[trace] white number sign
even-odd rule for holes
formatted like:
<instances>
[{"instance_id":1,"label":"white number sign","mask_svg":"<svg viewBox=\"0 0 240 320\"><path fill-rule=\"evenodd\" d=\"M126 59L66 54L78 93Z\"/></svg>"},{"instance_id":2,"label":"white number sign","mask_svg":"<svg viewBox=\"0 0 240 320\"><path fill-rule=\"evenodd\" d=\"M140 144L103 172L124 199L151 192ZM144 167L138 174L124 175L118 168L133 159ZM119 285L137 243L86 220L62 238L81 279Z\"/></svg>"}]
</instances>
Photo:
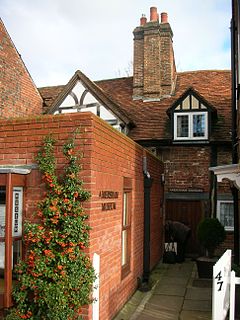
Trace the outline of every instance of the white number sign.
<instances>
[{"instance_id":1,"label":"white number sign","mask_svg":"<svg viewBox=\"0 0 240 320\"><path fill-rule=\"evenodd\" d=\"M231 250L227 250L214 266L213 269L213 288L212 311L212 320L223 320L226 318L230 305L230 287L231 265Z\"/></svg>"}]
</instances>

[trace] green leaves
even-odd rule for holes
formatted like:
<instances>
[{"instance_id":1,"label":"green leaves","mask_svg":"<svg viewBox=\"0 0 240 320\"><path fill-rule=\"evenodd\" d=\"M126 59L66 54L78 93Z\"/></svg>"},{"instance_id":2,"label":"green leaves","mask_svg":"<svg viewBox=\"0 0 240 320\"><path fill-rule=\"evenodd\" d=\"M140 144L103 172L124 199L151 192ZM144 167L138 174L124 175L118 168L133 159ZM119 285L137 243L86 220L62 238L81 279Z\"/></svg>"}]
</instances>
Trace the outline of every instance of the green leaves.
<instances>
[{"instance_id":1,"label":"green leaves","mask_svg":"<svg viewBox=\"0 0 240 320\"><path fill-rule=\"evenodd\" d=\"M80 157L75 151L75 141L72 137L63 147L63 153L66 159L66 164L63 176L57 176L56 160L54 154L54 146L55 142L52 137L47 137L36 158L47 190L46 197L38 203L38 209L35 215L42 221L38 224L27 222L24 226L24 240L27 250L26 259L20 262L15 271L18 278L18 282L13 294L17 306L6 319L33 319L56 320L81 319L80 314L81 306L91 303L91 293L95 275L90 259L84 251L89 244L89 227L86 222L88 217L83 210L82 202L90 198L90 193L83 189L83 183L78 176L80 169L79 161Z\"/></svg>"}]
</instances>

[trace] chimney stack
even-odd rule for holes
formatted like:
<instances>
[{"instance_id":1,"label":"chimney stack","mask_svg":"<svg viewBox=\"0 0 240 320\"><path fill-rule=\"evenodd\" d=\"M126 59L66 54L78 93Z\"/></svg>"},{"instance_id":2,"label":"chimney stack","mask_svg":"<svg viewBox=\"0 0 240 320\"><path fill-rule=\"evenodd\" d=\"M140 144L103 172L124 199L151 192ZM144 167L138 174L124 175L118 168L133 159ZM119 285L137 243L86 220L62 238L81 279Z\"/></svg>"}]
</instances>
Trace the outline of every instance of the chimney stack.
<instances>
[{"instance_id":1,"label":"chimney stack","mask_svg":"<svg viewBox=\"0 0 240 320\"><path fill-rule=\"evenodd\" d=\"M161 14L161 23L168 23L168 14L164 12L162 13Z\"/></svg>"},{"instance_id":2,"label":"chimney stack","mask_svg":"<svg viewBox=\"0 0 240 320\"><path fill-rule=\"evenodd\" d=\"M147 23L147 19L145 15L143 13L142 16L140 19L140 25L142 26L146 24Z\"/></svg>"},{"instance_id":3,"label":"chimney stack","mask_svg":"<svg viewBox=\"0 0 240 320\"><path fill-rule=\"evenodd\" d=\"M169 23L168 22L168 16L166 12L161 13L160 22L159 19L159 15L156 7L150 7L150 21L147 22L147 18L143 15L140 20L140 26L135 28L133 32L134 36L134 47L133 70L133 99L136 100L140 99L146 101L157 101L172 94L175 87L176 70L172 42L173 33Z\"/></svg>"},{"instance_id":4,"label":"chimney stack","mask_svg":"<svg viewBox=\"0 0 240 320\"><path fill-rule=\"evenodd\" d=\"M157 8L155 7L151 7L150 10L150 21L158 21L159 17L157 10Z\"/></svg>"}]
</instances>

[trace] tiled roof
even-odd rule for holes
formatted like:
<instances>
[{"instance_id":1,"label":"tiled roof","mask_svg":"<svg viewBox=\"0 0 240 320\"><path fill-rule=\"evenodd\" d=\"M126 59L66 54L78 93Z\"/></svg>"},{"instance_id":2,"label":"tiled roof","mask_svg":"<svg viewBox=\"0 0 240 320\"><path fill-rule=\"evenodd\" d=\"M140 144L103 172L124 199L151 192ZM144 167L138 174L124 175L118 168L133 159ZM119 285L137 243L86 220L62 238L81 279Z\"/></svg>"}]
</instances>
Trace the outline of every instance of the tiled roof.
<instances>
[{"instance_id":1,"label":"tiled roof","mask_svg":"<svg viewBox=\"0 0 240 320\"><path fill-rule=\"evenodd\" d=\"M108 98L118 105L121 110L129 116L136 126L131 131L129 136L135 140L165 140L171 139L170 120L167 114L167 110L173 105L176 100L180 98L183 93L191 87L211 105L217 110L217 118L214 122L211 139L221 141L229 141L231 138L230 134L231 128L231 71L205 70L207 71L200 71L182 72L177 74L177 78L175 92L173 96L154 102L144 102L141 100L132 100L132 88L133 78L131 77L104 80L95 82L105 93ZM46 105L50 108L53 102L60 93L64 86L59 86L55 87L50 87L40 88L39 90L44 100Z\"/></svg>"},{"instance_id":2,"label":"tiled roof","mask_svg":"<svg viewBox=\"0 0 240 320\"><path fill-rule=\"evenodd\" d=\"M43 107L43 112L46 113L48 113L47 112L53 103L59 95L62 92L65 87L65 85L61 85L59 86L43 87L38 89L42 97L44 102Z\"/></svg>"}]
</instances>

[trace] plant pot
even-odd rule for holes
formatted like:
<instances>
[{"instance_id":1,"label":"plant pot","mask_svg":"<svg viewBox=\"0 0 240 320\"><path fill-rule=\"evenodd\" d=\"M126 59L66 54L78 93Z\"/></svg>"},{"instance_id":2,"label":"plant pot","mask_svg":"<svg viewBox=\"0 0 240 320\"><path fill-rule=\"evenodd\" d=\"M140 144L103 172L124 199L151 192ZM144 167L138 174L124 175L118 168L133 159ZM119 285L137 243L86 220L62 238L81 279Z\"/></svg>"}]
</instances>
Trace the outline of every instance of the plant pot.
<instances>
[{"instance_id":1,"label":"plant pot","mask_svg":"<svg viewBox=\"0 0 240 320\"><path fill-rule=\"evenodd\" d=\"M196 259L196 261L198 273L199 278L203 278L210 279L213 277L213 267L217 260L217 258L210 258L204 257L200 257Z\"/></svg>"}]
</instances>

